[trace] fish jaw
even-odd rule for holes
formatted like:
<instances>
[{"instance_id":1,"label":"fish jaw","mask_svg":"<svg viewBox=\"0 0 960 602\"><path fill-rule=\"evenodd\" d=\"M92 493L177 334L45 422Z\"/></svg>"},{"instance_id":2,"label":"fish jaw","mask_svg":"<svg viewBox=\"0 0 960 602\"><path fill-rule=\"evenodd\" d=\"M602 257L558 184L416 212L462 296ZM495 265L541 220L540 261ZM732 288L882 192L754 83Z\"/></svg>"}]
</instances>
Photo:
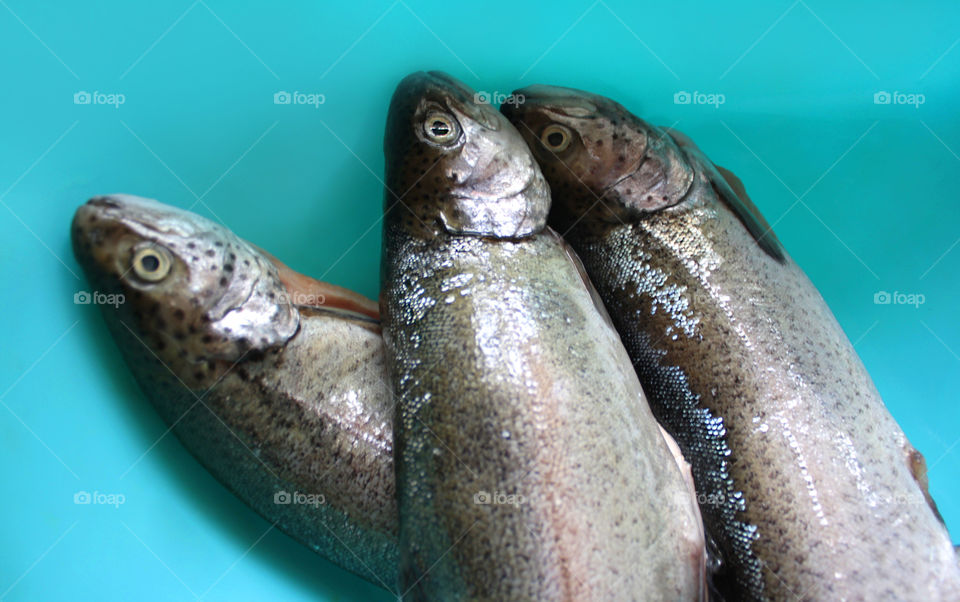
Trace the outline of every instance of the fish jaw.
<instances>
[{"instance_id":1,"label":"fish jaw","mask_svg":"<svg viewBox=\"0 0 960 602\"><path fill-rule=\"evenodd\" d=\"M116 295L124 301L116 306L101 305L103 315L116 331L128 331L189 385L200 387L211 382L230 364L248 353L277 347L290 338L299 328L299 313L286 300L285 288L270 261L228 230L197 215L148 199L126 195L98 196L77 209L70 232L75 256L95 290ZM143 279L133 262L145 248L167 259L168 271L158 280Z\"/></svg>"},{"instance_id":2,"label":"fish jaw","mask_svg":"<svg viewBox=\"0 0 960 602\"><path fill-rule=\"evenodd\" d=\"M524 102L505 104L500 109L522 134L539 162L552 189L562 194L555 194L550 220L552 227L565 231L589 214L606 223L622 223L634 215L663 209L680 203L691 188L694 174L678 147L664 131L643 121L612 100L580 90L551 86L536 85L516 90L513 94ZM560 128L569 138L564 148L551 147L547 137L551 129Z\"/></svg>"},{"instance_id":3,"label":"fish jaw","mask_svg":"<svg viewBox=\"0 0 960 602\"><path fill-rule=\"evenodd\" d=\"M504 238L526 237L544 227L550 203L549 190L537 163L529 153L521 136L503 116L487 104L476 102L476 94L464 84L441 72L417 72L400 81L391 102L384 144L388 187L385 194L386 219L429 237L441 231L453 234L483 235ZM429 122L439 116L458 132L456 138L441 144L429 138Z\"/></svg>"}]
</instances>

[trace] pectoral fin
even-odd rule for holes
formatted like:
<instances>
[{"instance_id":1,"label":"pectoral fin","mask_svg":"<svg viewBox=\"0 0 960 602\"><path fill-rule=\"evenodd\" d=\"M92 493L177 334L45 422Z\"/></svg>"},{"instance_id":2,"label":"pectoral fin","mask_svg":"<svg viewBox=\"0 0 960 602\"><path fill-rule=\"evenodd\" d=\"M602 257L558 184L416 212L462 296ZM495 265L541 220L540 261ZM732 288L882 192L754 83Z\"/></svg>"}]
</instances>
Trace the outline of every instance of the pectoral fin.
<instances>
[{"instance_id":1,"label":"pectoral fin","mask_svg":"<svg viewBox=\"0 0 960 602\"><path fill-rule=\"evenodd\" d=\"M348 289L314 279L297 272L287 266L271 254L257 247L259 251L271 261L278 270L279 278L286 288L294 304L320 308L345 310L366 316L375 320L379 320L379 308L376 302Z\"/></svg>"}]
</instances>

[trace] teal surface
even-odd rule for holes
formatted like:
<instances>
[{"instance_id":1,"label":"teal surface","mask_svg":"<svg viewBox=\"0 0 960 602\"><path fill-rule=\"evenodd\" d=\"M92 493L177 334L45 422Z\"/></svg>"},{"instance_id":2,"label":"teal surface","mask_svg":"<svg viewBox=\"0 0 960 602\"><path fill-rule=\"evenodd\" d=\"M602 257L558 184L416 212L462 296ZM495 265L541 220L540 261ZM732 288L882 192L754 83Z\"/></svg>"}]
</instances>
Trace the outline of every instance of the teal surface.
<instances>
[{"instance_id":1,"label":"teal surface","mask_svg":"<svg viewBox=\"0 0 960 602\"><path fill-rule=\"evenodd\" d=\"M0 264L3 362L0 368L0 512L0 597L12 600L140 599L279 600L389 600L391 596L314 556L233 498L186 453L136 388L93 305L74 305L74 294L87 288L69 248L68 225L75 207L96 193L125 192L151 197L216 218L302 272L377 296L383 124L391 91L402 76L417 69L443 69L491 95L534 83L568 85L612 96L648 120L685 131L718 163L737 173L794 258L817 285L862 357L894 416L930 464L931 487L956 541L960 535L960 323L956 314L960 292L960 120L956 114L960 80L960 15L954 2L844 4L822 0L733 3L591 1L574 3L318 2L241 3L206 0L151 3L0 0ZM322 94L323 104L274 104L275 93ZM122 504L74 504L81 491L122 496ZM884 290L892 303L874 303ZM89 104L73 102L84 91Z\"/></svg>"}]
</instances>

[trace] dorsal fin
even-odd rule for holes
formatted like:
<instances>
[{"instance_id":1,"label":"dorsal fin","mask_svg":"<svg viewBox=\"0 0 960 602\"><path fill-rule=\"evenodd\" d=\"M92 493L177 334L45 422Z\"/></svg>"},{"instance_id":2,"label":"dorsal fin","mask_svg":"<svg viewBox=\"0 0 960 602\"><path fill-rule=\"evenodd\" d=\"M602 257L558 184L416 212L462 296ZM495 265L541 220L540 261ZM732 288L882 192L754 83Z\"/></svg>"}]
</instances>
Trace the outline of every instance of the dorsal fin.
<instances>
[{"instance_id":1,"label":"dorsal fin","mask_svg":"<svg viewBox=\"0 0 960 602\"><path fill-rule=\"evenodd\" d=\"M716 192L735 213L760 246L772 257L781 263L785 263L785 252L782 244L776 236L771 227L747 194L741 181L735 174L710 162L714 172L711 176L711 182Z\"/></svg>"},{"instance_id":2,"label":"dorsal fin","mask_svg":"<svg viewBox=\"0 0 960 602\"><path fill-rule=\"evenodd\" d=\"M734 213L764 251L779 263L784 263L786 259L785 250L769 224L749 197L740 179L730 171L716 165L707 158L691 139L681 132L667 128L666 130L681 149L697 158L705 171L716 194Z\"/></svg>"},{"instance_id":3,"label":"dorsal fin","mask_svg":"<svg viewBox=\"0 0 960 602\"><path fill-rule=\"evenodd\" d=\"M375 320L379 320L379 307L377 303L351 290L328 283L319 281L295 271L287 266L267 251L256 247L277 268L280 279L295 304L320 308L344 310L369 317Z\"/></svg>"}]
</instances>

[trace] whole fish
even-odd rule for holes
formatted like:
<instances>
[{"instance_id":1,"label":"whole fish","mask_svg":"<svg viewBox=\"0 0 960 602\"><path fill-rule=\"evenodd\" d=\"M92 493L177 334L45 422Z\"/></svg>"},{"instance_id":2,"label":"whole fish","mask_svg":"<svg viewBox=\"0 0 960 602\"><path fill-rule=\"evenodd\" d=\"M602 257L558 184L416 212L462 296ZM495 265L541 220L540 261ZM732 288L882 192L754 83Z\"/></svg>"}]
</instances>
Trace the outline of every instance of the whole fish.
<instances>
[{"instance_id":1,"label":"whole fish","mask_svg":"<svg viewBox=\"0 0 960 602\"><path fill-rule=\"evenodd\" d=\"M399 397L395 428L402 590L409 598L432 600L698 600L704 585L704 546L701 520L691 493L651 413L625 350L597 305L573 256L545 223L550 201L547 185L519 134L493 107L474 103L474 91L446 74L420 72L400 82L389 109L385 141L387 183L381 308L389 368Z\"/></svg>"},{"instance_id":2,"label":"whole fish","mask_svg":"<svg viewBox=\"0 0 960 602\"><path fill-rule=\"evenodd\" d=\"M101 305L106 323L141 388L187 449L221 482L265 518L330 560L392 591L397 585L398 550L392 431L393 401L386 380L384 353L375 304L355 293L299 275L221 226L195 214L143 198L125 195L95 197L76 211L72 226L73 249L91 284L101 293L122 295L123 304Z\"/></svg>"},{"instance_id":3,"label":"whole fish","mask_svg":"<svg viewBox=\"0 0 960 602\"><path fill-rule=\"evenodd\" d=\"M714 166L684 135L650 126L610 99L571 89L535 85L515 92L526 102L502 107L532 148L554 193L550 222L578 252L620 332L656 414L690 461L705 522L727 568L716 580L735 599L871 599L960 600L960 575L953 547L927 492L924 461L888 412L858 356L819 293L787 254L734 175Z\"/></svg>"}]
</instances>

